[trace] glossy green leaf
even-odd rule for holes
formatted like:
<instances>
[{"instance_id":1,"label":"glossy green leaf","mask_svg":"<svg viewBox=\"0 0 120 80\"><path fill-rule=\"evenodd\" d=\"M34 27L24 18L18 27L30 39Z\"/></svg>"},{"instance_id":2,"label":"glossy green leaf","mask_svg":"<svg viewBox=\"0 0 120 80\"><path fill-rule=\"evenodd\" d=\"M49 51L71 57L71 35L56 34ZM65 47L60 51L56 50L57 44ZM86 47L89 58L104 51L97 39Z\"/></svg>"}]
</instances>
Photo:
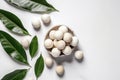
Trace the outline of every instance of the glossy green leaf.
<instances>
[{"instance_id":1,"label":"glossy green leaf","mask_svg":"<svg viewBox=\"0 0 120 80\"><path fill-rule=\"evenodd\" d=\"M29 33L28 32L24 27L22 23L18 17L12 13L4 10L0 9L0 19L8 30L12 31L14 33L22 35L28 35Z\"/></svg>"},{"instance_id":2,"label":"glossy green leaf","mask_svg":"<svg viewBox=\"0 0 120 80\"><path fill-rule=\"evenodd\" d=\"M42 73L44 69L44 61L42 55L42 53L39 58L37 60L35 64L35 69L34 69L36 77L38 78Z\"/></svg>"},{"instance_id":3,"label":"glossy green leaf","mask_svg":"<svg viewBox=\"0 0 120 80\"><path fill-rule=\"evenodd\" d=\"M10 73L9 73L2 78L1 80L23 80L26 75L27 71L27 69L19 69L21 70L16 70Z\"/></svg>"},{"instance_id":4,"label":"glossy green leaf","mask_svg":"<svg viewBox=\"0 0 120 80\"><path fill-rule=\"evenodd\" d=\"M38 40L37 36L34 36L34 37L31 42L30 44L29 51L32 58L34 57L37 52L38 48Z\"/></svg>"},{"instance_id":5,"label":"glossy green leaf","mask_svg":"<svg viewBox=\"0 0 120 80\"><path fill-rule=\"evenodd\" d=\"M31 12L42 13L49 13L55 11L59 11L57 10L50 4L45 0L5 0L5 1L13 6L17 7L17 8L26 10Z\"/></svg>"},{"instance_id":6,"label":"glossy green leaf","mask_svg":"<svg viewBox=\"0 0 120 80\"><path fill-rule=\"evenodd\" d=\"M2 46L7 53L11 58L14 58L12 59L22 63L27 64L28 64L27 59L26 53L21 44L11 36L7 33L3 31L0 30L0 41Z\"/></svg>"}]
</instances>

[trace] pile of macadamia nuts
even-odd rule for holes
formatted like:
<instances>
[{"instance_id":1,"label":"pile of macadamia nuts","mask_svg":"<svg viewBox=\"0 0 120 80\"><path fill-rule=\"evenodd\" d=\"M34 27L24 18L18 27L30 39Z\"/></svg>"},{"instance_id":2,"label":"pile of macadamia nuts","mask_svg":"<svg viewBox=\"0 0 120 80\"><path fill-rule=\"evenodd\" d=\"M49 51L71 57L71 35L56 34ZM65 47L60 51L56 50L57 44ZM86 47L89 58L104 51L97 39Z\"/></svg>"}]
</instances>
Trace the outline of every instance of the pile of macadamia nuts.
<instances>
[{"instance_id":1,"label":"pile of macadamia nuts","mask_svg":"<svg viewBox=\"0 0 120 80\"><path fill-rule=\"evenodd\" d=\"M76 48L79 42L78 38L76 37L71 29L64 25L58 25L60 26L56 26L51 29L50 29L45 38L44 45L50 55L52 55L53 58L58 58L58 57L62 58L63 55L64 57L68 55L71 55L73 50ZM58 65L56 68L56 73L59 75L63 75L64 73L64 66L62 65ZM74 53L74 57L78 60L81 60L83 57L83 52L79 50L78 50ZM45 63L47 67L51 67L53 64L53 59L49 57L48 56L45 60Z\"/></svg>"},{"instance_id":2,"label":"pile of macadamia nuts","mask_svg":"<svg viewBox=\"0 0 120 80\"><path fill-rule=\"evenodd\" d=\"M68 27L64 25L59 25L61 26L56 26L51 29L48 33L45 39L44 44L45 47L53 57L59 57L63 55L70 55L75 47L77 46L79 41L77 37L75 36L74 35L74 34Z\"/></svg>"},{"instance_id":3,"label":"pile of macadamia nuts","mask_svg":"<svg viewBox=\"0 0 120 80\"><path fill-rule=\"evenodd\" d=\"M60 25L56 26L51 29L50 29L45 38L44 45L50 55L52 55L52 57L56 58L60 57L61 59L63 55L64 56L71 55L73 50L76 48L79 42L78 38L76 37L71 29L64 25ZM28 36L24 37L22 40L21 38L21 43L24 48L26 49L28 48L32 38L31 36ZM50 15L46 14L43 14L41 17L41 19L43 23L43 24L48 25L50 24L51 20L51 19ZM63 76L65 69L64 71L64 66L62 64L58 64L60 65L57 65L55 70L57 74L61 76L62 74ZM37 19L32 21L32 25L35 30L39 30L41 28L41 24L40 20ZM47 58L44 58L45 63L48 68L49 66L49 68L53 66L54 63L53 58L49 57L45 57ZM83 58L83 52L79 50L77 50L74 54L75 59L80 60ZM30 79L34 80L31 78L30 78Z\"/></svg>"}]
</instances>

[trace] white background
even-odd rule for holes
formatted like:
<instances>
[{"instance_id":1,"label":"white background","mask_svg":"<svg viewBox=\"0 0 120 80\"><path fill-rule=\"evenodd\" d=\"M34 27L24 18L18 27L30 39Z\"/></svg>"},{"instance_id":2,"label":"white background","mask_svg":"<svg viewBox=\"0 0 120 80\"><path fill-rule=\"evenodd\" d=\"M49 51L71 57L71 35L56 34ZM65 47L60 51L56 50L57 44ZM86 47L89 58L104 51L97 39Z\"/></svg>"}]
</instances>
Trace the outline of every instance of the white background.
<instances>
[{"instance_id":1,"label":"white background","mask_svg":"<svg viewBox=\"0 0 120 80\"><path fill-rule=\"evenodd\" d=\"M52 69L49 69L45 67L43 74L40 76L39 80L120 80L120 0L49 0L49 2L55 6L61 12L54 12L50 14L52 19L52 24L51 22L50 26L46 27L42 24L42 26L41 30L37 32L32 28L31 21L35 19L40 19L41 14L36 14L23 11L17 9L7 4L4 0L0 0L0 8L12 12L18 16L22 21L22 22L27 30L29 31L32 36L37 35L38 35L39 39L39 50L43 52L42 53L44 57L48 56L48 54L44 48L43 46L43 42L45 35L49 29L56 25L60 24L64 24L68 26L73 30L80 41L79 45L80 47L84 52L84 58L83 62L80 63L75 60L73 56L73 58L72 62L64 62L63 64L65 69L65 73L63 77L60 77L56 75L55 71L56 63ZM25 68L29 68L27 66L21 65L15 62L6 54L1 45L0 46L0 79L6 74L17 69ZM23 37L10 33L4 26L1 22L0 24L0 29L1 29L9 33L19 41L23 38ZM33 71L34 69L32 68L28 73L25 79L26 80L27 80L31 77L35 78ZM35 61L39 55L37 56L31 61L30 56L28 55L29 63L33 66ZM29 54L29 53L27 49L27 54Z\"/></svg>"}]
</instances>

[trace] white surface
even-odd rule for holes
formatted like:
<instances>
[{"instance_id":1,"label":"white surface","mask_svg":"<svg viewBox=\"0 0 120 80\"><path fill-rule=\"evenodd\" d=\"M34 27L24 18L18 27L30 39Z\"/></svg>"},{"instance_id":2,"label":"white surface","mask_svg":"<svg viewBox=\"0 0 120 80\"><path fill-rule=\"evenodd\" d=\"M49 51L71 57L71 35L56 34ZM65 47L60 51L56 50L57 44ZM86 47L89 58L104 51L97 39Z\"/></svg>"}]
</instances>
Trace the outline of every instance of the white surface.
<instances>
[{"instance_id":1,"label":"white surface","mask_svg":"<svg viewBox=\"0 0 120 80\"><path fill-rule=\"evenodd\" d=\"M17 15L22 21L25 27L29 31L32 36L37 35L38 35L39 38L40 50L43 53L44 57L48 55L46 51L43 46L43 38L48 30L53 26L56 25L60 24L64 24L68 26L72 29L73 29L80 41L80 46L84 52L84 57L85 57L82 63L77 62L74 58L71 63L65 62L63 64L65 68L65 75L62 77L57 76L55 72L55 68L56 64L52 69L49 69L45 67L45 69L39 80L90 80L120 80L120 29L120 0L69 0L49 0L49 2L55 6L60 11L59 13L55 12L50 14L52 19L52 23L51 23L50 27L45 27L43 24L40 31L36 32L33 28L31 24L31 21L36 18L40 19L40 14L35 14L19 10L9 5L3 0L1 0L0 3L0 8L3 9L10 11ZM16 63L8 56L0 45L0 78L1 78L6 74L16 69L23 68L27 68L26 66L22 65ZM0 23L0 29L1 29L8 32L19 41L20 41L21 37L10 33L3 25L4 24ZM25 79L26 80L28 80L28 78L33 76L34 78L33 69L34 71L33 67L28 73ZM33 61L32 62L29 55L28 54L30 64L34 67L34 63L37 57L33 59ZM29 54L28 50L27 51L27 55L28 53Z\"/></svg>"}]
</instances>

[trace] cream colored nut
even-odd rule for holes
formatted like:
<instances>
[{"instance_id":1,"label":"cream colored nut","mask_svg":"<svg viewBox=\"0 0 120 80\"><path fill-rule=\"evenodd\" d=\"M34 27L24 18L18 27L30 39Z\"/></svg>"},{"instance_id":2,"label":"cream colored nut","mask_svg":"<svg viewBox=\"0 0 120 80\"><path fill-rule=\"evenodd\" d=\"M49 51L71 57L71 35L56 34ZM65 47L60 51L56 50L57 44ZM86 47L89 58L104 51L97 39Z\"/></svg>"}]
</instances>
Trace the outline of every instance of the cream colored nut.
<instances>
[{"instance_id":1,"label":"cream colored nut","mask_svg":"<svg viewBox=\"0 0 120 80\"><path fill-rule=\"evenodd\" d=\"M79 41L77 37L72 37L72 43L71 41L70 45L74 46L74 47L78 45Z\"/></svg>"},{"instance_id":2,"label":"cream colored nut","mask_svg":"<svg viewBox=\"0 0 120 80\"><path fill-rule=\"evenodd\" d=\"M41 22L38 20L34 20L33 19L32 24L35 30L36 29L37 30L41 28Z\"/></svg>"},{"instance_id":3,"label":"cream colored nut","mask_svg":"<svg viewBox=\"0 0 120 80\"><path fill-rule=\"evenodd\" d=\"M55 39L54 34L55 34L55 30L51 30L53 31L50 31L49 36L50 39Z\"/></svg>"},{"instance_id":4,"label":"cream colored nut","mask_svg":"<svg viewBox=\"0 0 120 80\"><path fill-rule=\"evenodd\" d=\"M27 49L28 48L30 43L29 44L29 40L25 37L21 40L21 45L25 48Z\"/></svg>"},{"instance_id":5,"label":"cream colored nut","mask_svg":"<svg viewBox=\"0 0 120 80\"><path fill-rule=\"evenodd\" d=\"M30 43L32 39L32 36L28 35L23 38L26 38Z\"/></svg>"},{"instance_id":6,"label":"cream colored nut","mask_svg":"<svg viewBox=\"0 0 120 80\"><path fill-rule=\"evenodd\" d=\"M64 73L64 67L62 65L58 65L56 68L56 73L59 75L63 75Z\"/></svg>"},{"instance_id":7,"label":"cream colored nut","mask_svg":"<svg viewBox=\"0 0 120 80\"><path fill-rule=\"evenodd\" d=\"M54 57L59 57L61 52L59 49L55 48L53 48L51 52L51 55Z\"/></svg>"},{"instance_id":8,"label":"cream colored nut","mask_svg":"<svg viewBox=\"0 0 120 80\"><path fill-rule=\"evenodd\" d=\"M70 33L65 33L63 39L65 42L71 42L72 40L72 34Z\"/></svg>"},{"instance_id":9,"label":"cream colored nut","mask_svg":"<svg viewBox=\"0 0 120 80\"><path fill-rule=\"evenodd\" d=\"M56 48L57 44L58 40L57 42L56 38L53 42L53 43Z\"/></svg>"},{"instance_id":10,"label":"cream colored nut","mask_svg":"<svg viewBox=\"0 0 120 80\"><path fill-rule=\"evenodd\" d=\"M75 55L75 58L79 60L83 58L83 52L81 51L76 51L74 57Z\"/></svg>"},{"instance_id":11,"label":"cream colored nut","mask_svg":"<svg viewBox=\"0 0 120 80\"><path fill-rule=\"evenodd\" d=\"M51 21L50 15L48 14L44 14L41 16L41 20L42 20L44 24L49 24Z\"/></svg>"},{"instance_id":12,"label":"cream colored nut","mask_svg":"<svg viewBox=\"0 0 120 80\"><path fill-rule=\"evenodd\" d=\"M34 77L29 77L28 80L35 80Z\"/></svg>"},{"instance_id":13,"label":"cream colored nut","mask_svg":"<svg viewBox=\"0 0 120 80\"><path fill-rule=\"evenodd\" d=\"M47 67L52 67L53 63L53 62L52 58L48 57L45 58L45 63Z\"/></svg>"},{"instance_id":14,"label":"cream colored nut","mask_svg":"<svg viewBox=\"0 0 120 80\"><path fill-rule=\"evenodd\" d=\"M49 49L53 47L53 41L50 39L46 39L44 43L45 47Z\"/></svg>"},{"instance_id":15,"label":"cream colored nut","mask_svg":"<svg viewBox=\"0 0 120 80\"><path fill-rule=\"evenodd\" d=\"M61 26L60 25L59 30L63 32L63 33L68 32L68 28L65 26Z\"/></svg>"},{"instance_id":16,"label":"cream colored nut","mask_svg":"<svg viewBox=\"0 0 120 80\"><path fill-rule=\"evenodd\" d=\"M66 55L70 55L72 52L72 50L70 46L66 46L64 50L62 52Z\"/></svg>"},{"instance_id":17,"label":"cream colored nut","mask_svg":"<svg viewBox=\"0 0 120 80\"><path fill-rule=\"evenodd\" d=\"M61 40L57 42L56 47L60 50L64 49L66 44L63 40Z\"/></svg>"},{"instance_id":18,"label":"cream colored nut","mask_svg":"<svg viewBox=\"0 0 120 80\"><path fill-rule=\"evenodd\" d=\"M59 31L56 31L54 35L55 39L60 40L63 38L63 32L58 30Z\"/></svg>"}]
</instances>

